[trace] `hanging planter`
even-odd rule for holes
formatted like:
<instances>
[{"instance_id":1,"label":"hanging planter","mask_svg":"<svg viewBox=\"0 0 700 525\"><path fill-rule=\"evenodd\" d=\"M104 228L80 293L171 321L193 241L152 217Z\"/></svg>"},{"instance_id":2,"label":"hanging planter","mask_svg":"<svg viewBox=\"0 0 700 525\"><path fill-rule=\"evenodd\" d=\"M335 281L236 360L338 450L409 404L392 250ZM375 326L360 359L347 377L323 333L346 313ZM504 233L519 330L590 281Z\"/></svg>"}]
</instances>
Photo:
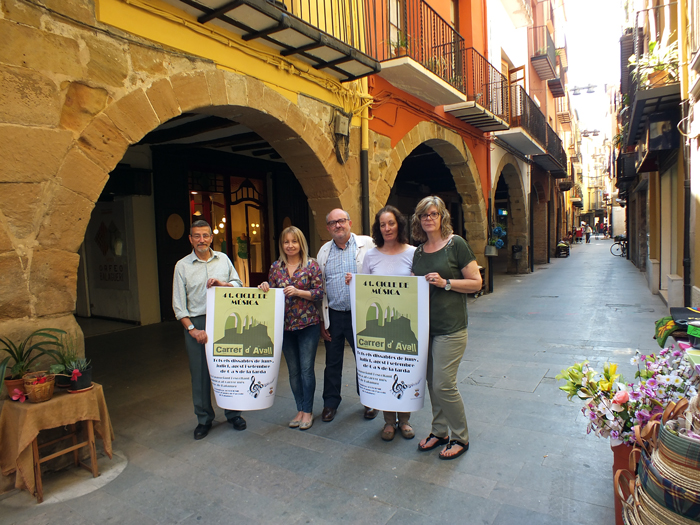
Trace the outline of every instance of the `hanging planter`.
<instances>
[{"instance_id":1,"label":"hanging planter","mask_svg":"<svg viewBox=\"0 0 700 525\"><path fill-rule=\"evenodd\" d=\"M486 246L485 247L485 256L497 256L498 254L498 250L495 245L488 245Z\"/></svg>"}]
</instances>

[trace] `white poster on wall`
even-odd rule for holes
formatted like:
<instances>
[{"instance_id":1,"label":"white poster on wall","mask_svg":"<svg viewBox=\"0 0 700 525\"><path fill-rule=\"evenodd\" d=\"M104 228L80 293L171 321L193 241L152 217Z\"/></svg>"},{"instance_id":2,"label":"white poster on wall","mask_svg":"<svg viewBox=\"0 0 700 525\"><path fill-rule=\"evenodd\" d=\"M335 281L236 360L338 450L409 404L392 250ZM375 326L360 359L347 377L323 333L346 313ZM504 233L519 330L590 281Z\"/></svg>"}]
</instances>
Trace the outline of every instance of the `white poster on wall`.
<instances>
[{"instance_id":1,"label":"white poster on wall","mask_svg":"<svg viewBox=\"0 0 700 525\"><path fill-rule=\"evenodd\" d=\"M284 325L284 295L281 290L272 289L266 293L256 288L213 287L207 291L207 322L206 329L208 341L205 346L211 380L217 404L224 409L247 411L269 408L274 402L281 357Z\"/></svg>"},{"instance_id":2,"label":"white poster on wall","mask_svg":"<svg viewBox=\"0 0 700 525\"><path fill-rule=\"evenodd\" d=\"M361 403L366 406L387 411L412 412L423 408L426 388L426 376L429 336L429 286L423 277L403 277L356 274L350 284L353 326L355 336L356 362Z\"/></svg>"}]
</instances>

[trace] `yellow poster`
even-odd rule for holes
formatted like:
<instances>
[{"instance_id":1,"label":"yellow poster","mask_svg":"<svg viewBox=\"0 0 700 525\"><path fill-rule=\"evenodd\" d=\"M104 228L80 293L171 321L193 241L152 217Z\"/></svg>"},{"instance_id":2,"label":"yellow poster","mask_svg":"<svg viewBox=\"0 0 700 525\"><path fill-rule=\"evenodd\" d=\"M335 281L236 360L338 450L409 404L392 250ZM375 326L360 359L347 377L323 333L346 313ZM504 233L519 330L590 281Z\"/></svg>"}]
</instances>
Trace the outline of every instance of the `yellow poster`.
<instances>
[{"instance_id":1,"label":"yellow poster","mask_svg":"<svg viewBox=\"0 0 700 525\"><path fill-rule=\"evenodd\" d=\"M205 345L211 380L217 403L220 407L233 410L253 410L267 408L273 404L280 363L284 323L284 296L281 291L272 289L267 293L255 288L214 287L207 291L207 329L208 341Z\"/></svg>"},{"instance_id":2,"label":"yellow poster","mask_svg":"<svg viewBox=\"0 0 700 525\"><path fill-rule=\"evenodd\" d=\"M355 337L356 361L361 402L366 406L383 410L408 412L418 410L423 407L429 329L428 284L424 278L356 274L351 283L351 299Z\"/></svg>"}]
</instances>

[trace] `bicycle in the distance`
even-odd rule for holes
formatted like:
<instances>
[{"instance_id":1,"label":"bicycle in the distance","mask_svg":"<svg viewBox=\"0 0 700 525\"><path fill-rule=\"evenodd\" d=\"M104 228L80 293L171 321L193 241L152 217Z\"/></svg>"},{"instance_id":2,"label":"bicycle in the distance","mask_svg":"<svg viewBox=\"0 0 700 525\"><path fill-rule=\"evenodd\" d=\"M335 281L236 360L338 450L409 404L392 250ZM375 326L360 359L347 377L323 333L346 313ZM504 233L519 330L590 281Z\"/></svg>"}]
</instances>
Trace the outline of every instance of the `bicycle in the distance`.
<instances>
[{"instance_id":1,"label":"bicycle in the distance","mask_svg":"<svg viewBox=\"0 0 700 525\"><path fill-rule=\"evenodd\" d=\"M625 257L627 253L627 241L626 237L622 236L616 236L613 244L610 249L611 254L615 256Z\"/></svg>"}]
</instances>

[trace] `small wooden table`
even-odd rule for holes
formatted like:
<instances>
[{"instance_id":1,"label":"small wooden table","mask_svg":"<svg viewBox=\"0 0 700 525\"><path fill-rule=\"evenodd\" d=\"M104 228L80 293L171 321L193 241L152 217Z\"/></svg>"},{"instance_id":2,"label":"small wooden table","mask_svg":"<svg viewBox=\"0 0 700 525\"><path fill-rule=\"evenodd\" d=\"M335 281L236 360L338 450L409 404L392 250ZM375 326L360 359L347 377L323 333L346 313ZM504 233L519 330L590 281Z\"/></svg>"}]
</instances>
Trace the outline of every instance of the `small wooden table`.
<instances>
[{"instance_id":1,"label":"small wooden table","mask_svg":"<svg viewBox=\"0 0 700 525\"><path fill-rule=\"evenodd\" d=\"M95 443L95 432L101 437L106 455L112 458L111 442L114 436L101 384L93 383L94 388L88 391L72 394L58 390L50 401L38 403L6 401L0 414L0 467L4 476L16 472L15 487L28 490L36 496L38 504L43 501L43 487L41 477L41 464L49 460L68 453L73 453L76 466L81 465L90 471L94 477L99 476ZM63 426L69 428L69 434L39 446L38 442L39 431ZM44 457L40 457L40 449L69 439L72 445ZM82 464L79 459L78 450L88 447L90 458L90 465ZM82 421L86 429L86 440L78 444L78 433L75 425Z\"/></svg>"}]
</instances>

